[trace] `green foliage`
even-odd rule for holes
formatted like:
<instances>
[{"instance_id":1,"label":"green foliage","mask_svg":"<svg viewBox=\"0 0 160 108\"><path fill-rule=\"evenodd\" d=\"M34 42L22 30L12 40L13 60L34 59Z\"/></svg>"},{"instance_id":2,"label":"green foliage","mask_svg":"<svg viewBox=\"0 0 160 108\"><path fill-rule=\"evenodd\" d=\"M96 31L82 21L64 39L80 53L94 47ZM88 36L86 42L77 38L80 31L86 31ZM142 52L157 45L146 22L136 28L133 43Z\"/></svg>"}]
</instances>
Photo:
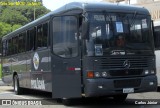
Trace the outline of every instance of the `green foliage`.
<instances>
[{"instance_id":1,"label":"green foliage","mask_svg":"<svg viewBox=\"0 0 160 108\"><path fill-rule=\"evenodd\" d=\"M12 25L2 22L0 22L0 37L1 37L17 29L21 27L23 25L16 24L12 26Z\"/></svg>"},{"instance_id":2,"label":"green foliage","mask_svg":"<svg viewBox=\"0 0 160 108\"><path fill-rule=\"evenodd\" d=\"M0 37L4 36L5 35L10 32L11 32L12 28L11 25L3 22L0 22Z\"/></svg>"},{"instance_id":3,"label":"green foliage","mask_svg":"<svg viewBox=\"0 0 160 108\"><path fill-rule=\"evenodd\" d=\"M11 8L7 8L5 9L4 9L0 18L0 21L13 25L15 24L19 24L24 25L24 24L28 23L28 21L26 17L24 16L19 12L15 10L9 9Z\"/></svg>"},{"instance_id":4,"label":"green foliage","mask_svg":"<svg viewBox=\"0 0 160 108\"><path fill-rule=\"evenodd\" d=\"M2 65L0 63L0 80L2 77Z\"/></svg>"},{"instance_id":5,"label":"green foliage","mask_svg":"<svg viewBox=\"0 0 160 108\"><path fill-rule=\"evenodd\" d=\"M21 27L23 25L16 24L12 26L12 31L13 31Z\"/></svg>"},{"instance_id":6,"label":"green foliage","mask_svg":"<svg viewBox=\"0 0 160 108\"><path fill-rule=\"evenodd\" d=\"M3 36L8 33L15 30L20 27L28 23L33 21L34 19L34 12L35 14L35 19L39 18L40 17L49 12L51 11L46 8L47 7L41 6L27 6L29 5L24 6L18 5L20 6L0 6L0 37ZM0 2L11 2L14 0L0 0ZM30 2L35 0L22 0L20 1L25 1Z\"/></svg>"},{"instance_id":7,"label":"green foliage","mask_svg":"<svg viewBox=\"0 0 160 108\"><path fill-rule=\"evenodd\" d=\"M23 15L23 16L27 18L28 22L30 22L34 20L34 10L35 12L35 19L39 18L39 17L44 15L48 13L49 12L51 11L46 8L47 7L41 6L11 6L13 7L9 7L8 9L17 11Z\"/></svg>"}]
</instances>

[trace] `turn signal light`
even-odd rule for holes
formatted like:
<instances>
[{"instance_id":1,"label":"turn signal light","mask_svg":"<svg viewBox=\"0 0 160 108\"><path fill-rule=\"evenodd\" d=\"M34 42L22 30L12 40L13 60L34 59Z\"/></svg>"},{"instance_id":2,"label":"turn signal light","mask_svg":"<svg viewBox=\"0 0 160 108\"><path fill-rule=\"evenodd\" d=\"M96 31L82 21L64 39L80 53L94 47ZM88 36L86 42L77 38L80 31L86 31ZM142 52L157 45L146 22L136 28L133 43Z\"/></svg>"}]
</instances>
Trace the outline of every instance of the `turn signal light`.
<instances>
[{"instance_id":1,"label":"turn signal light","mask_svg":"<svg viewBox=\"0 0 160 108\"><path fill-rule=\"evenodd\" d=\"M87 72L87 77L89 78L93 78L94 77L94 73L92 71L88 71L90 72Z\"/></svg>"}]
</instances>

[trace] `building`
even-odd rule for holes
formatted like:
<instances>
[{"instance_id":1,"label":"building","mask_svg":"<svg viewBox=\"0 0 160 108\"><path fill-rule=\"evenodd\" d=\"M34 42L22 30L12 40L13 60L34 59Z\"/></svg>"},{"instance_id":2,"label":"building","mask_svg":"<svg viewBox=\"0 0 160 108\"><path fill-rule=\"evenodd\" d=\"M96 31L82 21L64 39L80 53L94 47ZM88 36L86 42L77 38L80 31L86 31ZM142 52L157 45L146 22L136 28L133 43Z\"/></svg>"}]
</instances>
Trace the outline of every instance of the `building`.
<instances>
[{"instance_id":1,"label":"building","mask_svg":"<svg viewBox=\"0 0 160 108\"><path fill-rule=\"evenodd\" d=\"M160 26L160 0L102 0L107 2L118 3L116 2L121 3L136 5L144 7L149 10L150 13L152 17L153 22L154 20L154 25L156 26Z\"/></svg>"},{"instance_id":2,"label":"building","mask_svg":"<svg viewBox=\"0 0 160 108\"><path fill-rule=\"evenodd\" d=\"M145 3L140 2L142 3L138 3L135 5L139 5L144 7L148 9L149 10L152 17L153 22L154 20L154 25L156 26L160 26L160 0L156 0L149 2L143 2Z\"/></svg>"},{"instance_id":3,"label":"building","mask_svg":"<svg viewBox=\"0 0 160 108\"><path fill-rule=\"evenodd\" d=\"M120 3L131 4L129 3L133 0L103 0L103 1L115 3ZM134 1L135 1L136 0L134 0Z\"/></svg>"}]
</instances>

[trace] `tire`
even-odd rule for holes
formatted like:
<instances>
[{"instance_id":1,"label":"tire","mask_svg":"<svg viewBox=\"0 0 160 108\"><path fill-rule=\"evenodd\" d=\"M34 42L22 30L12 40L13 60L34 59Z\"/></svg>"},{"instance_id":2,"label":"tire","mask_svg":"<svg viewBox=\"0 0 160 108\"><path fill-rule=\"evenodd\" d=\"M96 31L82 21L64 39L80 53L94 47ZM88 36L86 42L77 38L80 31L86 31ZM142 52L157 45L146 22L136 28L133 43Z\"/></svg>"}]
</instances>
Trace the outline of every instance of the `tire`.
<instances>
[{"instance_id":1,"label":"tire","mask_svg":"<svg viewBox=\"0 0 160 108\"><path fill-rule=\"evenodd\" d=\"M73 108L74 105L81 104L82 98L66 98L68 99L64 98L63 97L62 102L63 104L67 106L72 106Z\"/></svg>"},{"instance_id":2,"label":"tire","mask_svg":"<svg viewBox=\"0 0 160 108\"><path fill-rule=\"evenodd\" d=\"M17 75L15 75L14 78L14 86L13 84L14 88L14 91L16 95L20 95L22 92L22 90L19 86L19 80Z\"/></svg>"},{"instance_id":3,"label":"tire","mask_svg":"<svg viewBox=\"0 0 160 108\"><path fill-rule=\"evenodd\" d=\"M126 99L128 95L129 94L121 94L113 96L113 99L117 102L124 102Z\"/></svg>"},{"instance_id":4,"label":"tire","mask_svg":"<svg viewBox=\"0 0 160 108\"><path fill-rule=\"evenodd\" d=\"M75 99L62 99L62 103L67 106L73 106L75 103Z\"/></svg>"},{"instance_id":5,"label":"tire","mask_svg":"<svg viewBox=\"0 0 160 108\"><path fill-rule=\"evenodd\" d=\"M71 99L62 99L62 103L67 106L71 106L71 102L72 104Z\"/></svg>"}]
</instances>

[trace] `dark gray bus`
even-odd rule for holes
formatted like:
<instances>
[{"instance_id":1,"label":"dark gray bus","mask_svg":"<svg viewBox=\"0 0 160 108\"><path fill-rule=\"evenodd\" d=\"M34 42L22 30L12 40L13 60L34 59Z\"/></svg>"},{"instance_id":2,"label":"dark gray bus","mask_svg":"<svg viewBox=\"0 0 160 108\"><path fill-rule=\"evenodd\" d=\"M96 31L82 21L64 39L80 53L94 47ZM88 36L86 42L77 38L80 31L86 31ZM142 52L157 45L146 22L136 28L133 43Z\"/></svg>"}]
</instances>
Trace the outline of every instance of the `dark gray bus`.
<instances>
[{"instance_id":1,"label":"dark gray bus","mask_svg":"<svg viewBox=\"0 0 160 108\"><path fill-rule=\"evenodd\" d=\"M116 99L125 100L128 93L134 93L155 91L157 88L157 81L155 65L154 45L151 26L151 17L149 13L145 8L122 5L103 3L84 3L74 2L66 5L26 25L2 38L2 57L3 81L9 84L13 84L15 93L20 94L23 90L25 88L33 89L51 92L53 98L69 99L73 98L111 96Z\"/></svg>"}]
</instances>

